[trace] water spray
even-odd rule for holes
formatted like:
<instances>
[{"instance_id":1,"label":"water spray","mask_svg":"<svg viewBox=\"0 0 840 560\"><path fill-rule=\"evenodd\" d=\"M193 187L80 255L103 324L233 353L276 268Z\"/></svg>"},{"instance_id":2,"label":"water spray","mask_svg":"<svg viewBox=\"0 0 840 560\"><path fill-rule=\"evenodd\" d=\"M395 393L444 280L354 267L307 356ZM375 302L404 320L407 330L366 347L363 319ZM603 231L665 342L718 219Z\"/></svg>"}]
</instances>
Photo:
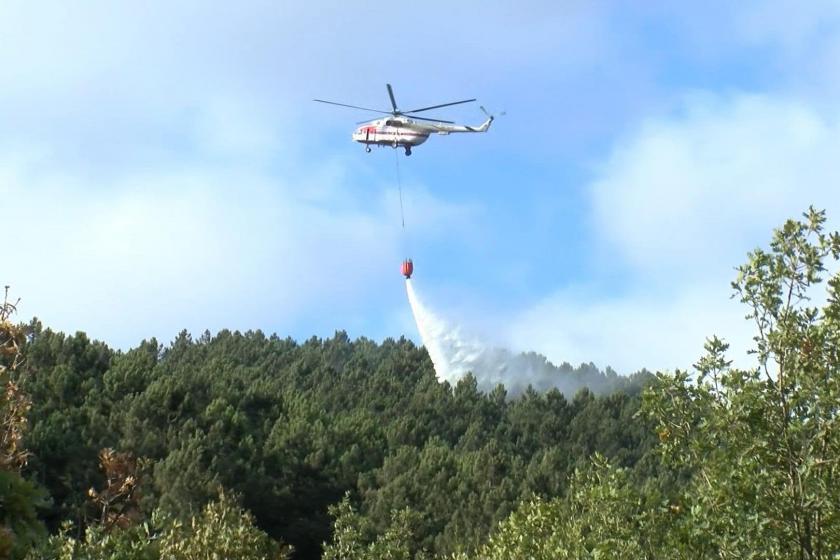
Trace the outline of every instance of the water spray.
<instances>
[{"instance_id":1,"label":"water spray","mask_svg":"<svg viewBox=\"0 0 840 560\"><path fill-rule=\"evenodd\" d=\"M568 364L557 367L541 355L533 353L518 353L490 344L478 337L465 332L456 324L445 319L428 308L418 296L411 279L406 278L407 295L421 339L430 357L438 380L454 385L469 373L475 377L479 389L489 392L502 383L510 396L514 396L523 393L529 386L541 391L557 388L570 399L582 388L586 387L597 393L607 389L603 376L593 367L576 371Z\"/></svg>"}]
</instances>

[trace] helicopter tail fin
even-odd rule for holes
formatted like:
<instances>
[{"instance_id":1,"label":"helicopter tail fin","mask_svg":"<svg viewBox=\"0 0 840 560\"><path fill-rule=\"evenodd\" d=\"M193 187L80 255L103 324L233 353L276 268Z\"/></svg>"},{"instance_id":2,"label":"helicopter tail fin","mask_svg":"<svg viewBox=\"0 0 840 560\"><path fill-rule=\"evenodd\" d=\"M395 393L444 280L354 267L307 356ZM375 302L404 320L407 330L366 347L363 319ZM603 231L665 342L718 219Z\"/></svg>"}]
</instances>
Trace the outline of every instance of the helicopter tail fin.
<instances>
[{"instance_id":1,"label":"helicopter tail fin","mask_svg":"<svg viewBox=\"0 0 840 560\"><path fill-rule=\"evenodd\" d=\"M490 126L495 119L495 115L491 114L482 106L480 106L481 111L488 117L487 120L478 127L476 129L477 132L484 132L489 129ZM502 115L506 114L503 111L501 114Z\"/></svg>"},{"instance_id":2,"label":"helicopter tail fin","mask_svg":"<svg viewBox=\"0 0 840 560\"><path fill-rule=\"evenodd\" d=\"M487 112L485 108L482 106L479 108L487 115L488 119L480 125L476 127L466 127L469 131L474 132L485 132L488 130L495 118L495 116Z\"/></svg>"}]
</instances>

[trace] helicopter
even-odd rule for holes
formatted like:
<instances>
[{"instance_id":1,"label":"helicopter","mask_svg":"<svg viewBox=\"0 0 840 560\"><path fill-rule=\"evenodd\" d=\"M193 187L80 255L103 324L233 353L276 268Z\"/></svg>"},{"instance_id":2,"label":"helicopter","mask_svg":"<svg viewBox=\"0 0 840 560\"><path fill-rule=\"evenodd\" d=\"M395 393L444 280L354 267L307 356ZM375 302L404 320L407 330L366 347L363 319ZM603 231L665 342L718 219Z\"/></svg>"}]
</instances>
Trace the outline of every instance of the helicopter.
<instances>
[{"instance_id":1,"label":"helicopter","mask_svg":"<svg viewBox=\"0 0 840 560\"><path fill-rule=\"evenodd\" d=\"M390 116L374 120L358 122L360 126L352 133L352 140L364 144L366 152L371 153L371 145L398 147L404 147L406 156L411 156L412 148L425 142L431 134L447 135L451 133L468 133L486 132L495 118L481 106L480 108L488 118L482 124L475 126L458 125L452 121L417 116L416 113L476 101L476 98L435 105L407 111L398 110L391 84L386 85L392 108L391 112L317 99L313 101L383 114Z\"/></svg>"}]
</instances>

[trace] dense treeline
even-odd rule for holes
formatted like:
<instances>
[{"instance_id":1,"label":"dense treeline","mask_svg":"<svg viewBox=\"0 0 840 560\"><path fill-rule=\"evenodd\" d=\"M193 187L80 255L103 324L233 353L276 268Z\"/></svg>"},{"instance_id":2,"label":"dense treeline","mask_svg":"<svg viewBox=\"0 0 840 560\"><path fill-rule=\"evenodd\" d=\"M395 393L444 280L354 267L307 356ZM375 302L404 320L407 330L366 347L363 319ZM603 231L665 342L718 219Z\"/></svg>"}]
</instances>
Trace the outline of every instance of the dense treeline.
<instances>
[{"instance_id":1,"label":"dense treeline","mask_svg":"<svg viewBox=\"0 0 840 560\"><path fill-rule=\"evenodd\" d=\"M255 332L206 334L195 340L185 332L165 348L153 339L125 352L116 352L80 333L68 335L44 329L36 320L30 325L25 346L24 387L33 401L26 444L32 453L27 473L50 493L53 505L41 514L53 532L65 519L82 528L96 517L86 493L103 482L97 454L105 447L146 459L143 511L159 509L183 520L199 512L224 489L234 493L268 535L294 545L297 558L319 558L322 544L330 540L332 520L327 510L346 495L372 535L385 532L394 524L392 512L405 509L412 515L413 549L442 554L476 547L525 497L562 495L569 474L596 450L623 466L634 466L655 438L634 416L639 407L641 387L650 376L643 373L631 379L593 372L593 365L558 367L558 375L596 377L601 387L623 390L598 397L585 390L569 399L556 390L541 393L531 390L512 400L501 386L485 395L470 376L453 387L437 382L426 352L406 339L378 344L366 339L350 340L343 331L326 340L313 338L303 343Z\"/></svg>"},{"instance_id":2,"label":"dense treeline","mask_svg":"<svg viewBox=\"0 0 840 560\"><path fill-rule=\"evenodd\" d=\"M732 367L725 342L712 335L692 372L661 373L645 393L640 414L653 423L659 440L652 454L659 466L643 480L634 479L633 472L599 455L574 474L564 495L550 500L528 499L494 531L490 539L473 554L457 555L457 559L506 560L513 557L540 560L591 558L638 559L697 559L716 558L826 560L840 557L840 320L840 234L824 232L825 213L810 209L801 221L788 220L773 236L769 250L758 249L749 254L731 287L756 326L753 368ZM353 531L354 513L344 504L336 525L339 530L329 552L355 546ZM400 534L375 544L400 552L399 546L411 533L411 525L403 524ZM824 295L817 289L831 269Z\"/></svg>"},{"instance_id":3,"label":"dense treeline","mask_svg":"<svg viewBox=\"0 0 840 560\"><path fill-rule=\"evenodd\" d=\"M615 558L760 558L813 560L837 557L840 539L840 272L829 277L824 299L816 291L828 268L835 270L840 259L840 235L824 233L825 214L811 209L802 221L789 221L775 233L769 251L753 251L732 286L756 327L754 368L738 369L726 358L727 344L713 336L693 370L620 378L608 372L598 382L617 390L597 396L585 389L569 399L558 391L527 391L510 399L502 386L484 394L470 376L453 386L437 383L425 351L406 340L352 341L341 331L329 340L311 339L302 344L256 332L207 334L195 341L185 332L165 348L152 339L127 352L116 352L80 333L72 336L10 322L15 306L4 300L0 317L0 557L73 560L225 558L288 558L290 542L297 558L422 560L434 557L464 560ZM558 375L592 375L591 366L557 368Z\"/></svg>"}]
</instances>

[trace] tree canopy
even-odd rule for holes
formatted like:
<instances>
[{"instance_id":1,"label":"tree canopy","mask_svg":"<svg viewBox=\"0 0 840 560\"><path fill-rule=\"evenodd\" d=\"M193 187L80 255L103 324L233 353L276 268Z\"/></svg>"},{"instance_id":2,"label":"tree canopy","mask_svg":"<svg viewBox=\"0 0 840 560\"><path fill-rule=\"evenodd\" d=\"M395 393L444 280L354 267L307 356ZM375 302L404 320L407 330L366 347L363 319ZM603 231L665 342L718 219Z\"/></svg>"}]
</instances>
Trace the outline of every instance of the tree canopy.
<instances>
[{"instance_id":1,"label":"tree canopy","mask_svg":"<svg viewBox=\"0 0 840 560\"><path fill-rule=\"evenodd\" d=\"M746 318L755 324L754 368L735 368L726 356L727 344L713 336L706 341L705 352L690 372L659 373L645 393L640 415L653 423L658 439L651 456L657 460L656 475L634 480L629 471L597 455L590 465L576 470L565 496L546 501L536 499L523 504L499 527L474 558L691 558L820 559L835 558L840 546L840 483L840 274L837 266L840 255L840 236L824 232L825 214L810 208L801 221L790 220L774 233L769 250L757 249L748 256L731 287L747 310ZM829 269L835 271L828 279L824 296L817 290Z\"/></svg>"},{"instance_id":2,"label":"tree canopy","mask_svg":"<svg viewBox=\"0 0 840 560\"><path fill-rule=\"evenodd\" d=\"M840 546L838 463L840 459L840 236L824 232L825 214L813 209L774 232L769 248L752 251L732 285L755 328L753 368L732 367L726 342L712 335L692 369L621 377L586 365L556 367L557 376L594 376L593 387L568 396L555 389L526 388L512 398L503 385L485 393L469 375L454 385L437 381L426 351L407 339L351 340L345 332L301 342L257 332L182 333L166 346L150 339L122 352L84 335L55 332L35 320L23 326L10 320L16 307L6 299L0 315L0 421L0 558L207 558L210 553L232 558L552 559L557 558L832 558Z\"/></svg>"},{"instance_id":3,"label":"tree canopy","mask_svg":"<svg viewBox=\"0 0 840 560\"><path fill-rule=\"evenodd\" d=\"M89 489L103 487L99 456L104 447L142 458L147 466L140 507L145 512L160 510L186 520L226 491L232 491L268 535L294 546L296 558L318 558L333 529L329 509L346 495L374 533L394 529L394 510L407 510L417 526L412 550L441 554L478 545L496 523L505 518L525 495L555 495L565 487L567 475L593 451L600 451L621 464L633 465L653 442L653 436L629 420L638 409L647 373L629 379L601 372L601 384L617 391L599 396L585 390L570 399L557 391L526 390L519 398L508 398L503 387L484 394L470 375L455 386L438 383L426 351L408 340L351 340L343 331L328 339L312 338L302 343L254 331L206 333L196 339L184 331L166 347L151 339L121 353L81 334L56 333L34 321L27 328L25 388L33 401L27 444L33 455L27 472L50 492L54 504L41 516L55 532L66 519L83 528L101 517L89 501ZM580 368L558 368L558 375L592 375L590 364Z\"/></svg>"}]
</instances>

